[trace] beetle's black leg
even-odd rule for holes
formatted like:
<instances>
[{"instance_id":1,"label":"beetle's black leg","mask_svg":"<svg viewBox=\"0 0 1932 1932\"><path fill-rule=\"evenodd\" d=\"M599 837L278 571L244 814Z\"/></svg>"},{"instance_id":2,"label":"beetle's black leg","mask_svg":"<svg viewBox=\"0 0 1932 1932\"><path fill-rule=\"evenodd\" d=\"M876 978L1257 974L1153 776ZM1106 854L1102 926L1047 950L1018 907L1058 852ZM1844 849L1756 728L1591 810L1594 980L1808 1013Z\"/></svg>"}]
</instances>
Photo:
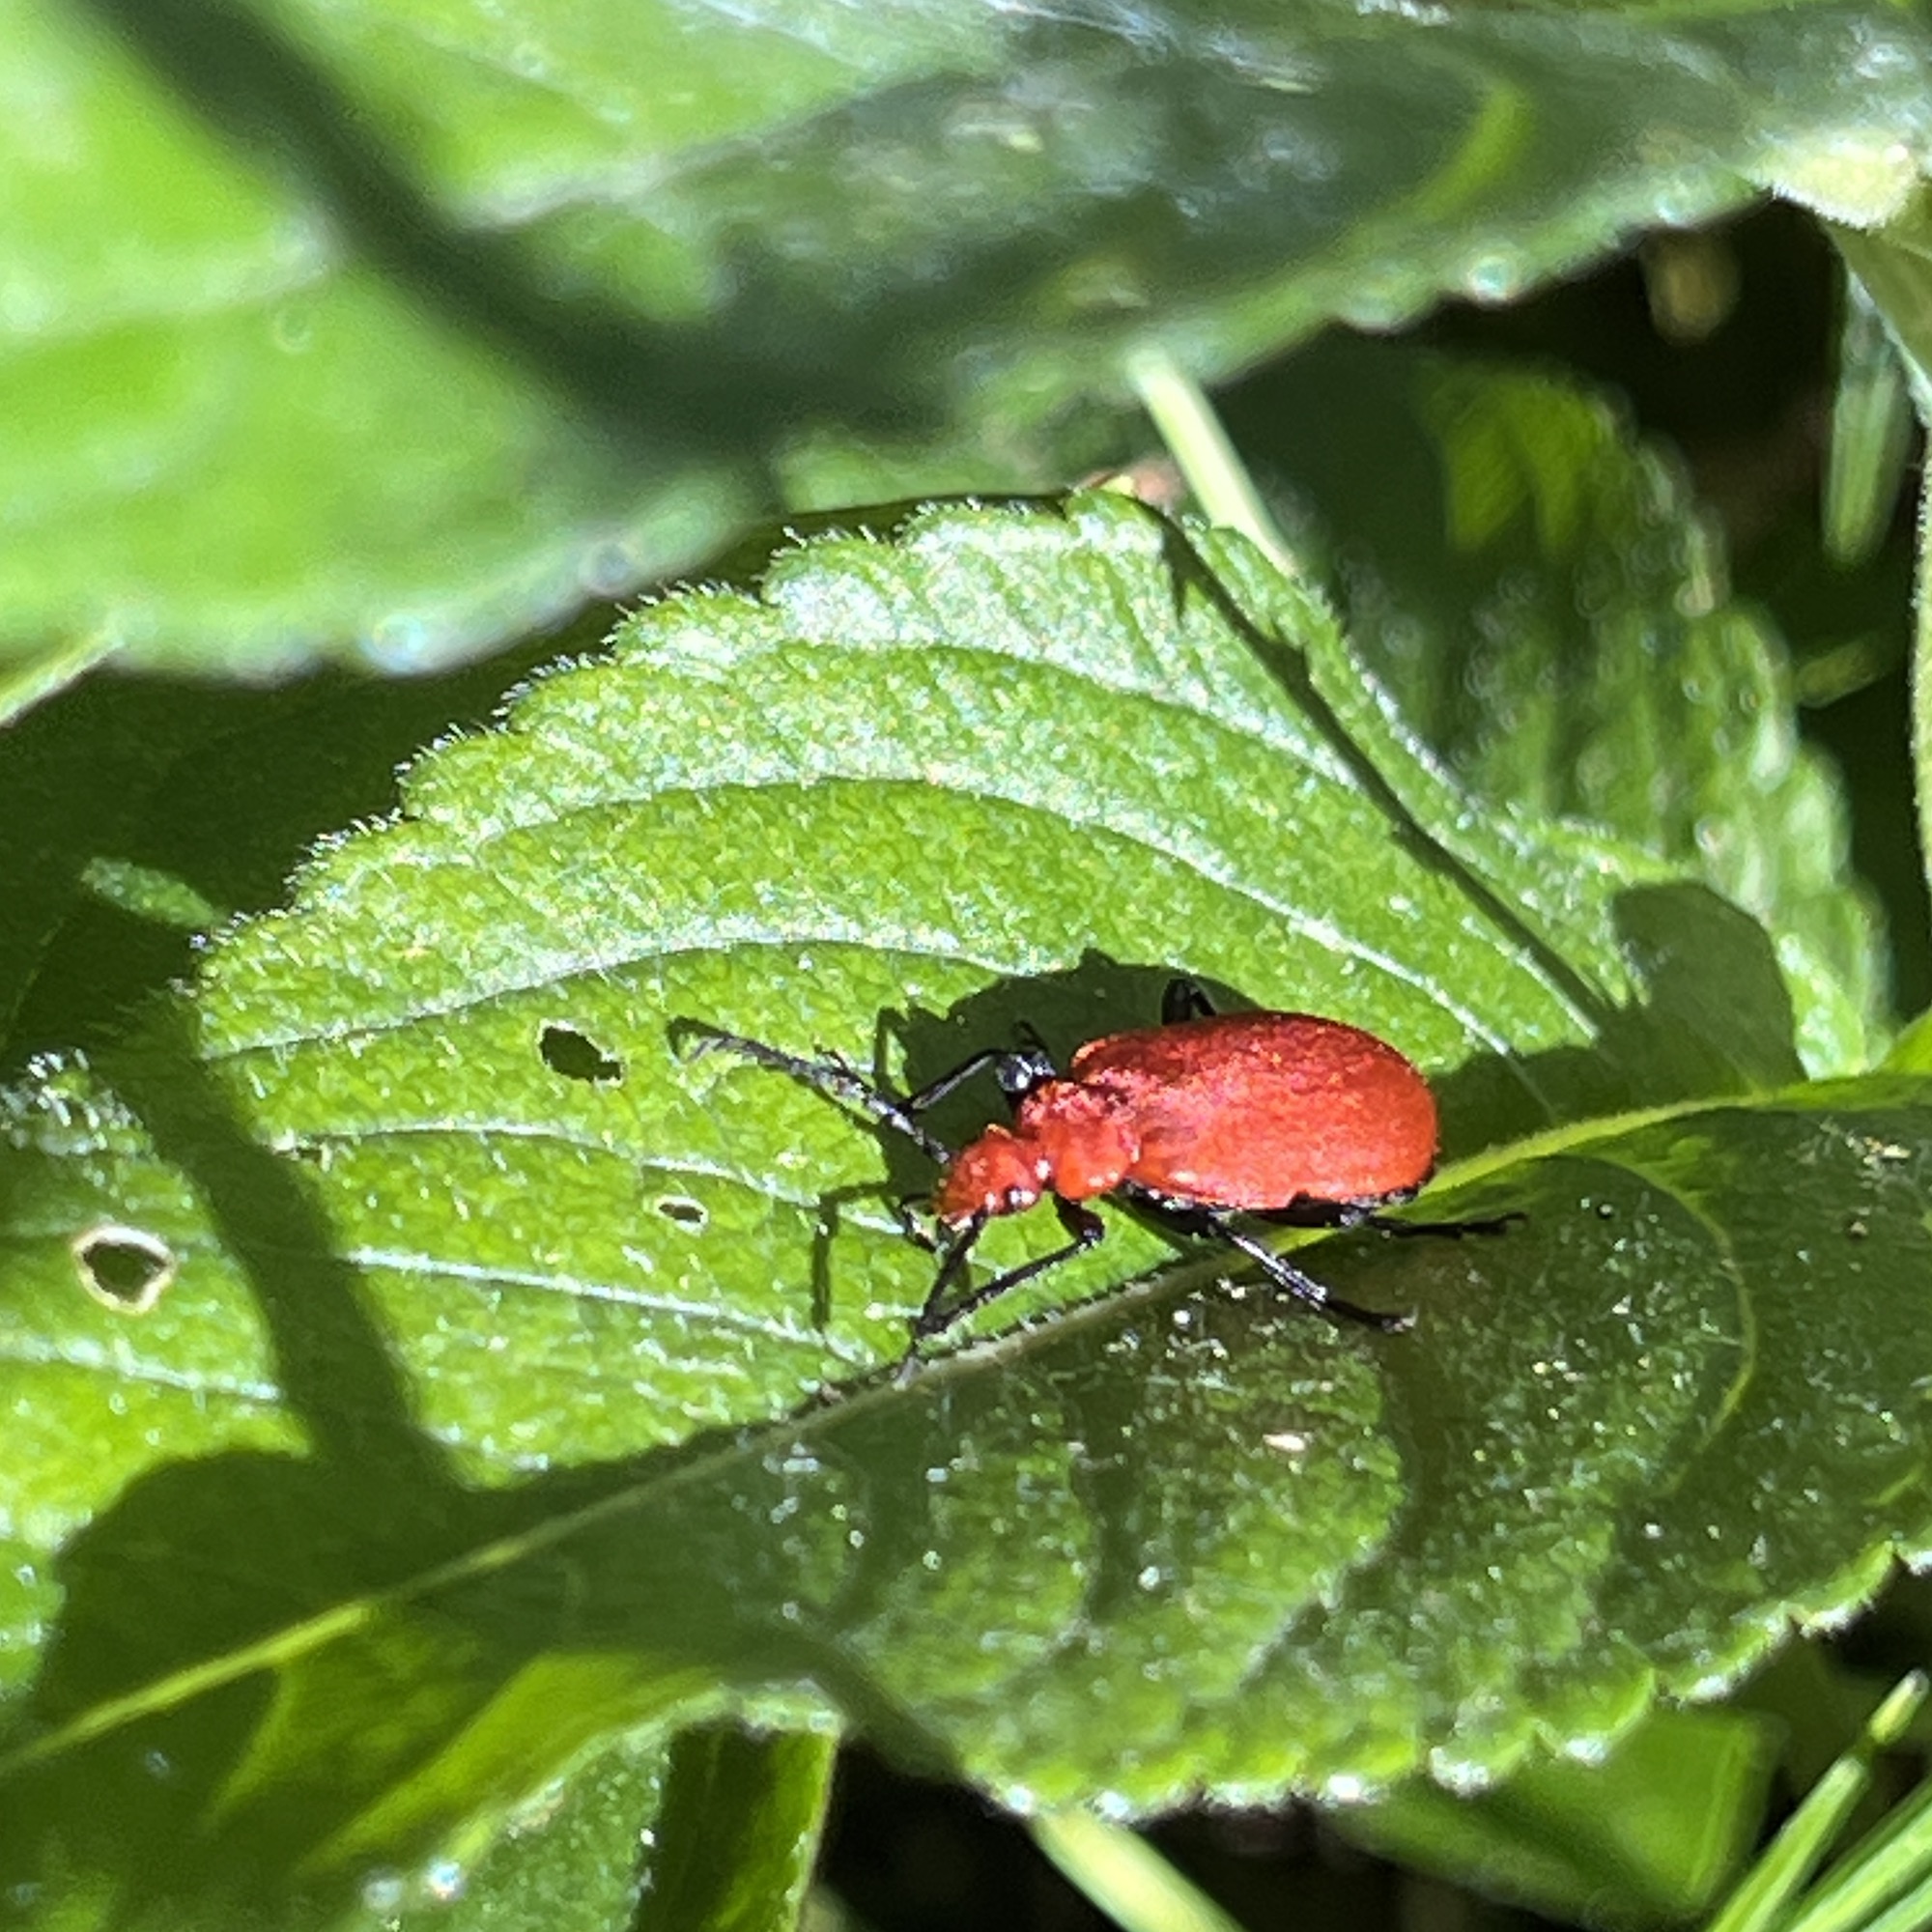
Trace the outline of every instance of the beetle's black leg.
<instances>
[{"instance_id":1,"label":"beetle's black leg","mask_svg":"<svg viewBox=\"0 0 1932 1932\"><path fill-rule=\"evenodd\" d=\"M1386 1333L1404 1332L1413 1326L1414 1315L1369 1310L1333 1294L1326 1286L1257 1238L1238 1228L1227 1214L1206 1208L1202 1212L1212 1232L1257 1263L1274 1283L1330 1321L1354 1322Z\"/></svg>"},{"instance_id":2,"label":"beetle's black leg","mask_svg":"<svg viewBox=\"0 0 1932 1932\"><path fill-rule=\"evenodd\" d=\"M1410 1221L1371 1211L1345 1225L1370 1227L1392 1236L1405 1237L1429 1236L1459 1238L1468 1236L1492 1236L1505 1234L1511 1226L1527 1222L1528 1216L1520 1210L1511 1210L1495 1216L1453 1221Z\"/></svg>"},{"instance_id":3,"label":"beetle's black leg","mask_svg":"<svg viewBox=\"0 0 1932 1932\"><path fill-rule=\"evenodd\" d=\"M915 1349L921 1340L943 1329L949 1318L944 1311L944 1305L953 1286L964 1272L972 1250L986 1226L987 1216L981 1213L973 1216L943 1248L941 1264L925 1301L911 1322L911 1347Z\"/></svg>"},{"instance_id":4,"label":"beetle's black leg","mask_svg":"<svg viewBox=\"0 0 1932 1932\"><path fill-rule=\"evenodd\" d=\"M1213 1015L1217 1010L1206 990L1198 981L1189 977L1178 976L1168 982L1162 994L1160 1016L1162 1025L1172 1025Z\"/></svg>"},{"instance_id":5,"label":"beetle's black leg","mask_svg":"<svg viewBox=\"0 0 1932 1932\"><path fill-rule=\"evenodd\" d=\"M915 1353L922 1343L940 1334L970 1314L1030 1279L1095 1245L1104 1236L1104 1222L1091 1210L1056 1196L1052 1198L1058 1217L1070 1238L1065 1245L1004 1272L953 1300L948 1297L963 1271L967 1256L985 1225L985 1216L976 1216L950 1247L927 1300L913 1321L909 1354Z\"/></svg>"},{"instance_id":6,"label":"beetle's black leg","mask_svg":"<svg viewBox=\"0 0 1932 1932\"><path fill-rule=\"evenodd\" d=\"M1334 1295L1326 1286L1239 1226L1234 1211L1175 1200L1131 1184L1122 1190L1158 1224L1184 1237L1221 1240L1235 1247L1256 1263L1274 1284L1333 1322L1350 1321L1384 1332L1400 1332L1412 1326L1413 1316L1369 1310Z\"/></svg>"},{"instance_id":7,"label":"beetle's black leg","mask_svg":"<svg viewBox=\"0 0 1932 1932\"><path fill-rule=\"evenodd\" d=\"M1413 1198L1415 1189L1361 1201L1337 1201L1302 1198L1279 1208L1245 1210L1245 1218L1270 1226L1306 1229L1346 1230L1360 1226L1369 1215L1391 1205L1401 1205Z\"/></svg>"},{"instance_id":8,"label":"beetle's black leg","mask_svg":"<svg viewBox=\"0 0 1932 1932\"><path fill-rule=\"evenodd\" d=\"M1413 1190L1403 1195L1379 1197L1373 1202L1300 1201L1279 1209L1248 1210L1248 1218L1276 1226L1345 1230L1366 1227L1403 1237L1424 1236L1456 1238L1470 1235L1493 1236L1529 1218L1521 1210L1511 1210L1497 1216L1451 1221L1420 1221L1399 1218L1381 1211L1386 1206L1410 1198Z\"/></svg>"},{"instance_id":9,"label":"beetle's black leg","mask_svg":"<svg viewBox=\"0 0 1932 1932\"><path fill-rule=\"evenodd\" d=\"M940 1252L940 1242L923 1216L922 1210L927 1207L928 1197L923 1193L900 1197L894 1205L895 1215L905 1236L915 1244L930 1252Z\"/></svg>"}]
</instances>

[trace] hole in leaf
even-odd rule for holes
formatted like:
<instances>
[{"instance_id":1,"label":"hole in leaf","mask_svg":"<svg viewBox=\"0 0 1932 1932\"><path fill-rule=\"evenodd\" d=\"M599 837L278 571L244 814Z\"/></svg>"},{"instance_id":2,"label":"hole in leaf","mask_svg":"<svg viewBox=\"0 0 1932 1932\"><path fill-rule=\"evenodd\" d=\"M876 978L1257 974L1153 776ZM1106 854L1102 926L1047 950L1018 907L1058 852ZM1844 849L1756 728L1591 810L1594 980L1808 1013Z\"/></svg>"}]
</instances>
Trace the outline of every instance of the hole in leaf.
<instances>
[{"instance_id":1,"label":"hole in leaf","mask_svg":"<svg viewBox=\"0 0 1932 1932\"><path fill-rule=\"evenodd\" d=\"M553 1021L544 1024L539 1037L539 1051L547 1066L566 1079L593 1084L611 1084L622 1079L624 1071L622 1060L605 1053L587 1035L569 1023Z\"/></svg>"},{"instance_id":2,"label":"hole in leaf","mask_svg":"<svg viewBox=\"0 0 1932 1932\"><path fill-rule=\"evenodd\" d=\"M708 1220L708 1212L700 1203L688 1197L664 1196L655 1204L659 1212L675 1223L696 1229L704 1228Z\"/></svg>"},{"instance_id":3,"label":"hole in leaf","mask_svg":"<svg viewBox=\"0 0 1932 1932\"><path fill-rule=\"evenodd\" d=\"M168 1244L140 1230L115 1223L101 1223L75 1237L71 1249L82 1285L93 1297L118 1314L141 1315L151 1311L172 1281L179 1264Z\"/></svg>"}]
</instances>

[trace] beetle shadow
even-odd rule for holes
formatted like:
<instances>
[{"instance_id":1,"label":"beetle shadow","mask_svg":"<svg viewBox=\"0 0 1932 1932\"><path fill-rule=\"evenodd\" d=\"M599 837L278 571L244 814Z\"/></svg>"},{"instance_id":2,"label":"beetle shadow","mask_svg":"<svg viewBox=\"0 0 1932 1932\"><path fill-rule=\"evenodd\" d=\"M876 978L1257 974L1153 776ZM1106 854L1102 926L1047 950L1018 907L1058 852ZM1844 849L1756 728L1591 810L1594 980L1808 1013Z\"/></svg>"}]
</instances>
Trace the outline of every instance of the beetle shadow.
<instances>
[{"instance_id":1,"label":"beetle shadow","mask_svg":"<svg viewBox=\"0 0 1932 1932\"><path fill-rule=\"evenodd\" d=\"M902 1055L906 1086L923 1088L988 1046L1022 1046L1037 1036L1058 1067L1065 1068L1080 1044L1105 1035L1160 1025L1162 995L1179 974L1168 965L1129 965L1091 948L1074 966L1050 973L994 980L937 1014L919 1009L885 1009L879 1016L876 1048L882 1066L895 1041ZM998 1086L989 1073L982 1086L973 1081L931 1110L928 1118L939 1137L954 1147L974 1129L968 1123L1001 1117ZM1217 1004L1249 1005L1230 988L1203 980Z\"/></svg>"},{"instance_id":2,"label":"beetle shadow","mask_svg":"<svg viewBox=\"0 0 1932 1932\"><path fill-rule=\"evenodd\" d=\"M835 1302L834 1257L843 1226L844 1209L859 1203L877 1203L882 1191L878 1185L857 1182L820 1191L815 1200L813 1229L810 1260L810 1323L815 1330L823 1334L833 1327ZM931 1167L888 1129L880 1128L881 1145L888 1148L888 1162L904 1166L906 1154L931 1174ZM917 1179L908 1177L905 1186L895 1191L886 1189L893 1199L918 1199L924 1190ZM877 1126L861 1119L858 1124Z\"/></svg>"}]
</instances>

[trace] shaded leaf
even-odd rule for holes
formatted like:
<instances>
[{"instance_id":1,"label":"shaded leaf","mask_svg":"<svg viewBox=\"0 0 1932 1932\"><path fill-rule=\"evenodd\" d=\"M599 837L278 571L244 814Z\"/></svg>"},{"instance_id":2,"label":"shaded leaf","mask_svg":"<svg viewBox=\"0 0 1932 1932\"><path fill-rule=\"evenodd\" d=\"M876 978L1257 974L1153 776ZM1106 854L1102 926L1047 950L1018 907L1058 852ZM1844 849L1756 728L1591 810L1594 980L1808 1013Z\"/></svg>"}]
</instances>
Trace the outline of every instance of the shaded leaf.
<instances>
[{"instance_id":1,"label":"shaded leaf","mask_svg":"<svg viewBox=\"0 0 1932 1932\"><path fill-rule=\"evenodd\" d=\"M320 825L347 825L392 810L396 765L456 719L475 725L490 717L507 676L566 650L597 644L608 622L526 643L509 660L423 679L383 680L327 672L299 685L242 692L164 679L96 678L56 696L10 726L0 769L0 870L10 887L0 904L0 1062L14 1073L34 1051L94 1046L120 1034L137 999L189 971L199 936L239 914L275 907Z\"/></svg>"},{"instance_id":2,"label":"shaded leaf","mask_svg":"<svg viewBox=\"0 0 1932 1932\"><path fill-rule=\"evenodd\" d=\"M651 1919L670 1932L788 1932L796 1925L813 1864L833 1760L829 1738L798 1733L753 1737L726 1723L688 1731L678 1739L668 1769L666 1808L652 1835Z\"/></svg>"},{"instance_id":3,"label":"shaded leaf","mask_svg":"<svg viewBox=\"0 0 1932 1932\"><path fill-rule=\"evenodd\" d=\"M1856 275L1847 275L1840 327L1830 449L1821 518L1825 554L1841 568L1852 569L1871 559L1897 511L1911 450L1911 411L1906 373L1875 304Z\"/></svg>"},{"instance_id":4,"label":"shaded leaf","mask_svg":"<svg viewBox=\"0 0 1932 1932\"><path fill-rule=\"evenodd\" d=\"M1770 929L1796 1007L1799 1045L1813 1073L1851 1072L1870 1064L1883 1040L1888 957L1875 906L1849 867L1849 810L1836 772L1800 739L1787 650L1765 615L1730 595L1723 551L1671 458L1634 438L1617 411L1601 398L1551 377L1464 366L1382 346L1331 344L1298 358L1270 383L1300 509L1329 540L1331 573L1364 654L1433 746L1493 807L1589 819L1696 873Z\"/></svg>"},{"instance_id":5,"label":"shaded leaf","mask_svg":"<svg viewBox=\"0 0 1932 1932\"><path fill-rule=\"evenodd\" d=\"M634 1923L640 1889L648 1881L651 1828L662 1804L668 1746L660 1740L624 1739L546 1788L511 1818L500 1839L471 1865L446 1853L415 1874L378 1869L364 1876L359 1902L365 1912L402 1932L486 1932L539 1924L555 1932L615 1932Z\"/></svg>"},{"instance_id":6,"label":"shaded leaf","mask_svg":"<svg viewBox=\"0 0 1932 1932\"><path fill-rule=\"evenodd\" d=\"M1501 301L1651 227L1716 215L1769 184L1854 223L1895 212L1926 142L1926 38L1913 14L1872 6L1459 10L1440 18L1325 1L1288 13L1174 4L1067 14L912 0L882 8L631 5L345 8L184 0L9 1L0 14L19 112L0 128L0 261L6 262L0 639L56 679L76 638L151 660L283 668L324 651L416 669L694 561L759 508L1055 483L1120 449L1122 353L1152 340L1210 380L1339 318L1385 328L1451 292Z\"/></svg>"},{"instance_id":7,"label":"shaded leaf","mask_svg":"<svg viewBox=\"0 0 1932 1932\"><path fill-rule=\"evenodd\" d=\"M1530 1763L1497 1791L1462 1799L1418 1779L1375 1806L1336 1814L1342 1829L1384 1857L1466 1881L1473 1871L1486 1894L1507 1896L1567 1922L1619 1926L1682 1921L1706 1909L1758 1836L1776 1757L1774 1725L1763 1718L1734 1710L1655 1710L1597 1764L1559 1760Z\"/></svg>"}]
</instances>

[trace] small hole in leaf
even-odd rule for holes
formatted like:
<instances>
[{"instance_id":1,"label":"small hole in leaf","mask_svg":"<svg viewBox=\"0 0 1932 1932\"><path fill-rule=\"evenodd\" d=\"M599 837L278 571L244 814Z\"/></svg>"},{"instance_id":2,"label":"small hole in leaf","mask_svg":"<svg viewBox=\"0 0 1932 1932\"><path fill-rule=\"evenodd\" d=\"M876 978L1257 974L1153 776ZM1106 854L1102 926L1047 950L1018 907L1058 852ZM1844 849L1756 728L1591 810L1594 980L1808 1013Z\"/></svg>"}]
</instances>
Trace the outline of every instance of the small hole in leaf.
<instances>
[{"instance_id":1,"label":"small hole in leaf","mask_svg":"<svg viewBox=\"0 0 1932 1932\"><path fill-rule=\"evenodd\" d=\"M166 1243L142 1231L120 1224L102 1223L76 1237L70 1247L84 1289L101 1304L118 1313L139 1316L152 1310L174 1278L178 1261Z\"/></svg>"},{"instance_id":2,"label":"small hole in leaf","mask_svg":"<svg viewBox=\"0 0 1932 1932\"><path fill-rule=\"evenodd\" d=\"M568 1022L546 1022L540 1033L539 1051L547 1066L566 1079L593 1084L610 1084L622 1080L624 1069L622 1061L604 1052L588 1036Z\"/></svg>"},{"instance_id":3,"label":"small hole in leaf","mask_svg":"<svg viewBox=\"0 0 1932 1932\"><path fill-rule=\"evenodd\" d=\"M704 1228L708 1220L708 1212L701 1204L688 1197L667 1196L659 1199L656 1205L659 1212L675 1223L696 1229Z\"/></svg>"}]
</instances>

